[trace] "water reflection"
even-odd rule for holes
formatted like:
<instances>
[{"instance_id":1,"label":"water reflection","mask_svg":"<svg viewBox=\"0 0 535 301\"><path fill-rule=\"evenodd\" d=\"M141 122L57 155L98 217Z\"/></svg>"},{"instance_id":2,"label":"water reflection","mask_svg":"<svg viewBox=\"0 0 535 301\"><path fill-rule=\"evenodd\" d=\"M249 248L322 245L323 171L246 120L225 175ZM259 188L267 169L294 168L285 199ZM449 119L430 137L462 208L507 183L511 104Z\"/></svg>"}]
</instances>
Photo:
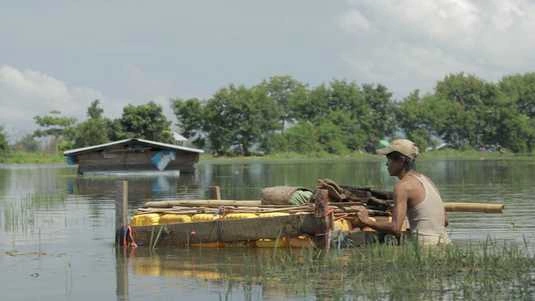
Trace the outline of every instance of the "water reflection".
<instances>
[{"instance_id":1,"label":"water reflection","mask_svg":"<svg viewBox=\"0 0 535 301\"><path fill-rule=\"evenodd\" d=\"M219 249L157 250L149 251L145 249L139 249L128 252L128 262L131 272L131 277L134 277L136 282L141 282L149 278L172 279L177 281L178 289L186 289L192 285L202 287L207 285L224 287L225 291L219 293L219 298L233 300L237 298L245 300L255 300L267 298L279 299L297 298L299 293L290 291L282 279L261 283L259 276L266 261L270 260L276 251L269 249L255 249L246 248L242 249ZM175 288L164 288L171 291Z\"/></svg>"},{"instance_id":2,"label":"water reflection","mask_svg":"<svg viewBox=\"0 0 535 301\"><path fill-rule=\"evenodd\" d=\"M146 200L153 199L172 199L177 197L194 199L202 196L205 189L200 186L197 178L194 174L182 175L172 175L152 174L154 175L118 176L84 176L69 178L66 183L67 191L70 195L85 196L89 196L96 199L107 199L115 195L116 185L116 181L127 180L129 183L129 203L131 207L140 207Z\"/></svg>"},{"instance_id":3,"label":"water reflection","mask_svg":"<svg viewBox=\"0 0 535 301\"><path fill-rule=\"evenodd\" d=\"M118 301L129 300L129 292L128 269L128 262L129 250L121 248L117 248L116 251L115 261L116 283L116 295Z\"/></svg>"},{"instance_id":4,"label":"water reflection","mask_svg":"<svg viewBox=\"0 0 535 301\"><path fill-rule=\"evenodd\" d=\"M318 178L329 178L343 184L359 186L382 187L391 182L385 169L381 167L382 162L346 162L322 160L317 162L311 161L287 162L275 162L267 164L264 162L238 163L211 165L200 165L202 180L222 187L222 199L258 199L262 188L267 186L284 185L301 186L311 188L315 187Z\"/></svg>"},{"instance_id":5,"label":"water reflection","mask_svg":"<svg viewBox=\"0 0 535 301\"><path fill-rule=\"evenodd\" d=\"M349 161L254 162L221 164L201 163L196 174L175 176L167 175L139 176L76 176L76 170L59 165L11 166L0 167L0 268L5 272L0 274L0 283L12 283L2 299L11 300L37 299L46 300L92 300L96 298L108 299L112 296L133 300L146 300L158 293L165 299L172 299L176 296L197 300L220 298L261 299L302 298L303 294L296 293L287 282L259 283L245 277L250 271L253 275L259 263L266 258L262 250L158 250L151 255L140 249L131 257L116 257L113 251L115 181L126 178L129 182L129 210L133 211L149 199L207 198L209 186L219 185L224 199L257 199L263 187L277 185L315 186L317 178L330 178L342 184L391 189L396 181L388 175L383 161L361 162ZM527 238L530 250L535 250L535 205L533 201L535 170L531 162L511 161L465 161L444 160L419 162L417 168L432 178L446 200L486 202L497 201L506 203L504 214L450 213L450 236L457 244L472 240L483 241L489 236L497 239L521 242ZM307 292L306 296L322 298L329 288L317 287L314 292ZM37 274L41 275L37 290L26 290L27 287L35 287ZM90 287L99 287L98 291L92 292Z\"/></svg>"}]
</instances>

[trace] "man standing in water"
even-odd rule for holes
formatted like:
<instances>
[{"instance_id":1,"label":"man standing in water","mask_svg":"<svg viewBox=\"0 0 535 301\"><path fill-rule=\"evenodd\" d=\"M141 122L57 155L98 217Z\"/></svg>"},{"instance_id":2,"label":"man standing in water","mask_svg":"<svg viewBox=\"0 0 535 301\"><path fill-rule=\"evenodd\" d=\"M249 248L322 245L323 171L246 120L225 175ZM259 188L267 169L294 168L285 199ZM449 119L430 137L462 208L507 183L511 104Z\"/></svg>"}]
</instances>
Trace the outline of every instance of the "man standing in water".
<instances>
[{"instance_id":1,"label":"man standing in water","mask_svg":"<svg viewBox=\"0 0 535 301\"><path fill-rule=\"evenodd\" d=\"M402 226L406 217L408 218L411 233L417 236L419 242L425 245L447 244L450 242L445 228L448 224L447 217L443 203L437 188L429 178L414 170L415 160L419 153L418 148L412 141L405 139L395 139L388 147L378 150L377 154L386 155L388 160L387 165L390 176L398 177L400 181L394 186L394 206L392 210L392 222L377 222L369 218L366 210L359 212L358 216L361 223L378 231L393 234L400 238Z\"/></svg>"}]
</instances>

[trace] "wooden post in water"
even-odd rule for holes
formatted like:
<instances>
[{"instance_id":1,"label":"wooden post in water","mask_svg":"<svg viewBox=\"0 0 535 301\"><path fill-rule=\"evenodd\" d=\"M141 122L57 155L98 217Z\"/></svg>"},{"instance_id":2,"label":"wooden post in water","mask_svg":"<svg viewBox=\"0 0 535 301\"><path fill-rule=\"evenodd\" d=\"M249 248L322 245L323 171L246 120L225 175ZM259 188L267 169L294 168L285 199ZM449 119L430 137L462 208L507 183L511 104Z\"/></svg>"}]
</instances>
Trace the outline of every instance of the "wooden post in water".
<instances>
[{"instance_id":1,"label":"wooden post in water","mask_svg":"<svg viewBox=\"0 0 535 301\"><path fill-rule=\"evenodd\" d=\"M210 198L214 200L221 200L221 196L220 187L216 185L217 186L211 186L210 189Z\"/></svg>"},{"instance_id":2,"label":"wooden post in water","mask_svg":"<svg viewBox=\"0 0 535 301\"><path fill-rule=\"evenodd\" d=\"M123 233L123 231L127 231L126 227L128 224L128 181L125 180L121 181L117 181L116 184L115 210L115 219L116 241L116 247L120 246L123 241L123 236L126 236L127 233Z\"/></svg>"},{"instance_id":3,"label":"wooden post in water","mask_svg":"<svg viewBox=\"0 0 535 301\"><path fill-rule=\"evenodd\" d=\"M127 250L128 242L128 237L124 238L128 234L127 230L128 220L128 182L124 180L122 181L116 181L115 213L116 247L116 294L117 300L129 300L128 279L128 248Z\"/></svg>"},{"instance_id":4,"label":"wooden post in water","mask_svg":"<svg viewBox=\"0 0 535 301\"><path fill-rule=\"evenodd\" d=\"M329 201L328 190L324 189L317 189L314 197L315 201L315 208L314 213L316 218L321 226L320 226L315 238L317 247L327 250L331 249L330 248L331 233L333 225L333 213L329 211Z\"/></svg>"},{"instance_id":5,"label":"wooden post in water","mask_svg":"<svg viewBox=\"0 0 535 301\"><path fill-rule=\"evenodd\" d=\"M118 248L117 246L116 251L116 259L115 257L116 263L116 296L118 301L129 300L129 290L128 267L128 249L124 248Z\"/></svg>"}]
</instances>

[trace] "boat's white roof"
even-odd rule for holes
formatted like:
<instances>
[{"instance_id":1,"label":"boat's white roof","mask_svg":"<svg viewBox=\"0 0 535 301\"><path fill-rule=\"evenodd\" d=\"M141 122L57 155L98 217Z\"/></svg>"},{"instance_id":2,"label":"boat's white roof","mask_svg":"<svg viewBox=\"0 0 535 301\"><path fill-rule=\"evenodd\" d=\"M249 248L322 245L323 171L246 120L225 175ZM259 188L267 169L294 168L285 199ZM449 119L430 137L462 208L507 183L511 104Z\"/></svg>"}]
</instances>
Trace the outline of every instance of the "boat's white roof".
<instances>
[{"instance_id":1,"label":"boat's white roof","mask_svg":"<svg viewBox=\"0 0 535 301\"><path fill-rule=\"evenodd\" d=\"M193 148L176 145L164 143L148 140L137 138L128 138L130 139L125 139L107 143L103 144L74 149L65 151L63 154L66 156L78 153L106 147L129 142L133 141L137 141L148 144L159 146L165 148L178 150L192 152L200 153L204 153L204 151L200 149Z\"/></svg>"}]
</instances>

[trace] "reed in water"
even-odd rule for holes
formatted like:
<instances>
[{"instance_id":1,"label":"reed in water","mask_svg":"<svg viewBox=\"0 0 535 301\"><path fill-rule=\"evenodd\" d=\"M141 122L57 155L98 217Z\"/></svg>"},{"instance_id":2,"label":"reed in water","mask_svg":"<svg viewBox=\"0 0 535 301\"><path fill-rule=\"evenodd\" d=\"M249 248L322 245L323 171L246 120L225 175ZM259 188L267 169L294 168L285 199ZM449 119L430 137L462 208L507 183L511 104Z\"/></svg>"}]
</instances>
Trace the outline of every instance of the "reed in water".
<instances>
[{"instance_id":1,"label":"reed in water","mask_svg":"<svg viewBox=\"0 0 535 301\"><path fill-rule=\"evenodd\" d=\"M535 256L526 246L490 240L484 242L435 248L426 248L410 242L401 246L389 245L372 245L365 248L347 249L324 253L318 250L274 250L272 256L257 257L255 262L248 262L252 257L244 257L244 265L249 267L246 271L247 283L259 283L269 286L275 285L284 289L288 294L301 296L332 297L336 299L404 299L419 300L435 299L462 300L511 299L532 299L535 295Z\"/></svg>"}]
</instances>

